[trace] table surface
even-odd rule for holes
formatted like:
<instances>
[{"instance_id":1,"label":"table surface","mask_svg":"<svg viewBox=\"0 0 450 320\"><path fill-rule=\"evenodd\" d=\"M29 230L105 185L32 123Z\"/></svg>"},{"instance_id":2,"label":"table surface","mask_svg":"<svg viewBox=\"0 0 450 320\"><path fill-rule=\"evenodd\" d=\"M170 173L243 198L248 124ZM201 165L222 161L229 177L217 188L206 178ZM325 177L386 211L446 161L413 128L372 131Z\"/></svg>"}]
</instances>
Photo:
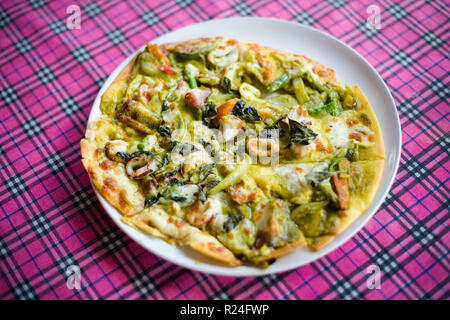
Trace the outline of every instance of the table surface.
<instances>
[{"instance_id":1,"label":"table surface","mask_svg":"<svg viewBox=\"0 0 450 320\"><path fill-rule=\"evenodd\" d=\"M27 2L2 0L0 4L0 175L0 299L350 299L448 299L450 290L449 233L449 64L449 6L447 1L348 1L194 1L190 0L138 2L132 5L115 0L93 2L77 1L81 16L79 29L69 29L66 24L73 1L32 0ZM80 160L79 141L83 136L87 119L97 92L107 77L123 59L147 41L175 29L205 20L239 15L273 17L310 25L333 35L354 48L370 62L385 80L396 102L401 121L403 147L398 175L384 204L366 226L344 245L317 261L289 272L261 277L237 278L208 275L188 270L163 260L145 250L118 229L99 204ZM368 26L366 21L377 9L380 14L380 29ZM373 279L372 268L380 268L380 288L368 285ZM80 288L70 289L67 283L74 280L79 269Z\"/></svg>"}]
</instances>

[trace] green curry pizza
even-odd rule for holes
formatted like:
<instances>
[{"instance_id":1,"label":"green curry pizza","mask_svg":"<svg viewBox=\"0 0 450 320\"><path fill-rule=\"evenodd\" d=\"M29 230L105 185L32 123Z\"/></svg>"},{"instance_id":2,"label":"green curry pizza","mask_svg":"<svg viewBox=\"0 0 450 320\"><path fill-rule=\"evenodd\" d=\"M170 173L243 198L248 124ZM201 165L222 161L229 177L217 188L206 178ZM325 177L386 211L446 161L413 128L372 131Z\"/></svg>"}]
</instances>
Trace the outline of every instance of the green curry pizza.
<instances>
[{"instance_id":1,"label":"green curry pizza","mask_svg":"<svg viewBox=\"0 0 450 320\"><path fill-rule=\"evenodd\" d=\"M375 195L384 165L384 146L376 116L359 86L347 86L336 80L334 71L308 58L246 42L242 43L224 37L196 39L177 43L149 44L123 70L103 95L100 108L102 115L91 123L81 144L83 163L94 185L106 200L122 213L124 222L151 235L179 245L187 245L204 254L228 264L236 266L246 263L263 267L298 247L307 245L313 250L319 250L345 229L369 207Z\"/></svg>"}]
</instances>

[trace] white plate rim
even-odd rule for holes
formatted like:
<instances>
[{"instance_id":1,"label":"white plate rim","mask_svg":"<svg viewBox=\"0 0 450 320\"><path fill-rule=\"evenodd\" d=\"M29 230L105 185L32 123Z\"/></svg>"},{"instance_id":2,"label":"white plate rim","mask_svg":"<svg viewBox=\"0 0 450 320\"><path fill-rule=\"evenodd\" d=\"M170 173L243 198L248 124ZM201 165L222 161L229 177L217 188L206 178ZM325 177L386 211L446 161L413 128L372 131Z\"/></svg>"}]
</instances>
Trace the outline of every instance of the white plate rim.
<instances>
[{"instance_id":1,"label":"white plate rim","mask_svg":"<svg viewBox=\"0 0 450 320\"><path fill-rule=\"evenodd\" d=\"M370 69L388 95L390 104L394 110L395 139L394 143L397 147L394 154L390 159L392 169L383 189L379 188L372 204L361 216L314 257L297 264L275 268L271 264L270 268L262 269L251 267L235 267L219 266L202 263L192 260L191 264L187 265L167 255L162 251L151 247L148 242L142 240L142 234L150 240L164 242L163 240L152 238L120 221L122 215L106 201L100 193L93 187L96 195L108 215L124 233L151 253L179 266L204 273L226 276L242 277L259 276L289 271L311 263L323 257L341 246L349 240L364 227L380 208L391 188L397 173L400 160L402 146L401 139L401 128L400 121L395 103L389 89L383 79L370 63L354 49L344 42L324 31L312 27L281 19L260 17L233 17L229 18L211 20L189 25L162 35L150 41L159 43L161 39L189 29L200 26L204 27L209 24L230 23L243 20L248 22L255 21L293 25L298 28L305 28L311 32L315 32L325 37L353 53L354 57ZM144 49L146 45L143 45L124 60L108 77L99 91L95 99L88 119L87 126L98 116L101 97L120 72L136 54ZM386 173L386 159L383 175ZM374 110L378 117L377 109L373 106Z\"/></svg>"}]
</instances>

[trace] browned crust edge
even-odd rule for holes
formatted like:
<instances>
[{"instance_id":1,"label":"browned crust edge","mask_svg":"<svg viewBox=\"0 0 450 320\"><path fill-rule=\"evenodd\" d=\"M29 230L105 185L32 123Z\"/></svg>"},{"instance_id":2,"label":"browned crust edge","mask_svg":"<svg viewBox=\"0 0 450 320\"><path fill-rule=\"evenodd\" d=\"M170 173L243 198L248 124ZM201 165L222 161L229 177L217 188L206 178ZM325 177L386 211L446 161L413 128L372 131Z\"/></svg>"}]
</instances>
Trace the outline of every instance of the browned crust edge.
<instances>
[{"instance_id":1,"label":"browned crust edge","mask_svg":"<svg viewBox=\"0 0 450 320\"><path fill-rule=\"evenodd\" d=\"M138 229L149 235L166 240L166 241L170 242L171 239L166 235L157 229L150 226L139 218L135 216L125 216L121 218L121 221L130 226Z\"/></svg>"},{"instance_id":2,"label":"browned crust edge","mask_svg":"<svg viewBox=\"0 0 450 320\"><path fill-rule=\"evenodd\" d=\"M307 244L305 239L303 236L301 237L295 241L281 248L279 248L273 251L267 255L259 258L255 261L260 262L265 261L283 256L289 253L298 248L306 245Z\"/></svg>"},{"instance_id":3,"label":"browned crust edge","mask_svg":"<svg viewBox=\"0 0 450 320\"><path fill-rule=\"evenodd\" d=\"M92 182L95 187L108 202L123 214L127 216L133 215L139 213L143 208L136 207L136 206L130 199L127 189L120 185L113 175L106 176L105 174L108 170L101 169L99 156L105 152L101 149L97 149L86 139L81 139L80 146L83 165L88 173ZM137 201L144 202L144 197L139 194L135 194L134 197L137 197ZM124 168L115 167L119 174L124 174Z\"/></svg>"},{"instance_id":4,"label":"browned crust edge","mask_svg":"<svg viewBox=\"0 0 450 320\"><path fill-rule=\"evenodd\" d=\"M368 114L372 122L371 128L374 132L376 139L375 143L370 149L371 157L366 160L385 159L385 149L383 137L379 123L375 113L367 98L362 91L358 85L352 85L351 88L354 94L356 95L360 102L360 107L359 111L362 111Z\"/></svg>"},{"instance_id":5,"label":"browned crust edge","mask_svg":"<svg viewBox=\"0 0 450 320\"><path fill-rule=\"evenodd\" d=\"M199 252L209 257L227 264L231 266L237 266L242 265L242 262L236 258L232 252L228 249L213 236L191 225L187 222L180 218L175 216L170 216L163 210L159 208L154 209L149 208L142 211L142 213L135 219L140 219L142 223L156 228L161 231L164 230L164 234L172 239L179 245L186 245Z\"/></svg>"}]
</instances>

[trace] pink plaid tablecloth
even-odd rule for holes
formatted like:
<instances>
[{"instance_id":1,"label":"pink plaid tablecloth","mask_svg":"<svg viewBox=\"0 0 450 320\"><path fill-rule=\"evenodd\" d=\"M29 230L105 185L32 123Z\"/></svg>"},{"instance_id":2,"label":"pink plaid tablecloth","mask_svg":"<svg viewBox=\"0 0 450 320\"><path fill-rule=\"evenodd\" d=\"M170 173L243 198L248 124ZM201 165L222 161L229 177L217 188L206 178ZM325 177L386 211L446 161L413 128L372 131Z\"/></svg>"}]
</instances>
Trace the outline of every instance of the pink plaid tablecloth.
<instances>
[{"instance_id":1,"label":"pink plaid tablecloth","mask_svg":"<svg viewBox=\"0 0 450 320\"><path fill-rule=\"evenodd\" d=\"M161 299L360 299L448 299L450 287L449 274L449 146L449 6L447 1L319 1L197 1L187 0L126 3L114 0L96 2L35 0L23 1L1 0L0 5L0 175L0 299L134 299L138 298ZM105 79L123 59L147 41L172 30L200 21L241 15L275 17L309 25L332 34L357 50L376 68L392 91L401 118L403 146L400 168L392 189L383 206L363 229L343 246L314 263L289 272L262 277L232 278L197 273L172 264L146 251L119 230L99 204L80 161L79 145L94 98ZM78 4L81 15L81 29L69 30L66 24L68 6ZM369 5L377 5L381 14L381 30L366 26ZM81 289L68 289L67 282L69 266L79 266L81 276ZM381 289L368 289L367 281L372 263L381 269Z\"/></svg>"}]
</instances>

